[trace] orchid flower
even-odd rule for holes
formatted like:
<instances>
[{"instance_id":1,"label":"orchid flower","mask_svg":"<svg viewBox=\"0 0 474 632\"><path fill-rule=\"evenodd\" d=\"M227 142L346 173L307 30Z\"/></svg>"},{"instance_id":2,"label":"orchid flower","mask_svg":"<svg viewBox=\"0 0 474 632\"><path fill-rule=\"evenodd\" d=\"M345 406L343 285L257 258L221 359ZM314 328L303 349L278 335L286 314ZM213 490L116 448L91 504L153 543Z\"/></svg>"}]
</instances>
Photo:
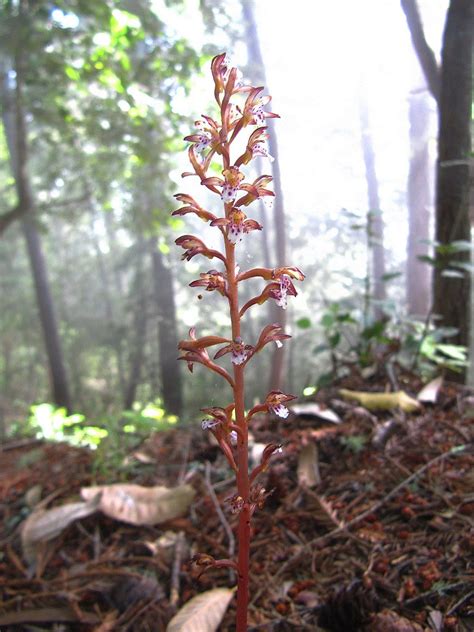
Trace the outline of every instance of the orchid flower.
<instances>
[{"instance_id":1,"label":"orchid flower","mask_svg":"<svg viewBox=\"0 0 474 632\"><path fill-rule=\"evenodd\" d=\"M212 291L216 290L218 292L223 296L227 296L227 284L226 277L225 273L219 272L216 270L211 270L206 273L200 273L200 279L194 281L190 283L190 287L204 287L206 291Z\"/></svg>"},{"instance_id":2,"label":"orchid flower","mask_svg":"<svg viewBox=\"0 0 474 632\"><path fill-rule=\"evenodd\" d=\"M245 345L241 337L237 337L234 341L222 348L215 354L214 359L219 358L231 352L231 360L233 364L237 365L241 365L245 363L250 356L254 351L254 347L250 345Z\"/></svg>"},{"instance_id":3,"label":"orchid flower","mask_svg":"<svg viewBox=\"0 0 474 632\"><path fill-rule=\"evenodd\" d=\"M256 414L260 412L267 412L272 413L282 418L287 418L289 414L289 410L284 404L297 398L296 396L284 393L278 390L272 390L267 396L264 403L253 407L247 415L247 422Z\"/></svg>"},{"instance_id":4,"label":"orchid flower","mask_svg":"<svg viewBox=\"0 0 474 632\"><path fill-rule=\"evenodd\" d=\"M261 230L262 226L255 220L251 219L247 219L247 215L243 211L236 207L233 207L227 218L219 218L212 220L211 225L216 226L227 227L227 238L234 245L242 241L244 235L253 230Z\"/></svg>"},{"instance_id":5,"label":"orchid flower","mask_svg":"<svg viewBox=\"0 0 474 632\"><path fill-rule=\"evenodd\" d=\"M249 560L252 514L263 505L268 493L256 479L269 465L272 456L282 450L278 442L269 443L264 450L260 464L249 473L248 426L255 414L265 413L285 419L290 415L286 404L296 397L278 390L269 391L264 402L245 412L245 371L249 362L271 342L279 346L290 337L277 322L264 326L255 344L247 344L242 337L241 320L250 307L272 299L285 309L288 297L297 295L294 281L304 281L304 275L297 267L257 268L241 272L236 257L238 251L236 247L247 233L264 228L257 221L247 216L243 209L258 200L271 201L275 193L269 188L272 175L260 175L250 182L242 169L257 157L272 159L267 148L268 133L265 121L279 116L268 110L271 96L263 94L263 88L246 85L225 53L215 56L211 63L215 100L220 114L214 118L204 115L195 123L195 130L184 138L189 143L188 156L192 170L182 174L197 177L202 186L219 199L221 212L216 214L206 209L190 195L179 192L175 197L183 205L172 212L174 216L195 215L217 231L223 247L210 248L198 237L188 234L175 240L184 251L182 259L189 261L197 255L220 260L224 266L221 271L214 269L202 273L189 285L222 295L228 302L231 330L228 336L207 335L197 338L195 328L191 328L188 339L179 343L180 359L186 362L191 372L196 363L223 377L232 390L233 402L225 407L215 406L201 409L206 416L201 423L201 428L214 436L229 466L235 474L237 490L228 500L231 512L238 515L238 560L217 560L206 554L193 557L195 564L202 568L234 568L238 578L236 632L246 632L249 591ZM265 287L241 307L239 303L239 284L252 279L263 279ZM256 126L240 144L234 142L239 134L252 126ZM225 355L230 355L230 373L218 363ZM219 163L220 176L214 173L215 163ZM218 347L211 360L209 349L213 347ZM237 146L244 147L243 153L235 155Z\"/></svg>"}]
</instances>

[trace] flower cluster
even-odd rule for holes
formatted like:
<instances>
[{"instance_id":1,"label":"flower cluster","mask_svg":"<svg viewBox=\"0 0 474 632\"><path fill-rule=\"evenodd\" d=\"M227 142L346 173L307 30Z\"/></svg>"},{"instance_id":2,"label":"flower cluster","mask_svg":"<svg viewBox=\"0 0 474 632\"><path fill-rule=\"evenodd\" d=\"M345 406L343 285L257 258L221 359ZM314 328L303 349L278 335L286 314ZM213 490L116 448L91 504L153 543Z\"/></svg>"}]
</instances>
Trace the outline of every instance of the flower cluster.
<instances>
[{"instance_id":1,"label":"flower cluster","mask_svg":"<svg viewBox=\"0 0 474 632\"><path fill-rule=\"evenodd\" d=\"M231 65L227 55L221 54L212 59L211 70L214 82L214 94L219 113L217 119L204 114L195 124L195 131L184 138L189 144L188 155L192 170L184 173L182 177L193 176L198 178L201 185L218 197L222 211L219 215L209 211L188 194L180 193L174 196L182 205L172 213L176 216L194 215L221 233L223 242L222 250L210 248L198 237L187 234L176 239L176 244L184 250L182 258L188 261L199 255L215 261L216 268L200 273L199 278L189 283L192 288L203 288L208 292L216 292L228 301L231 329L229 337L207 335L197 338L195 328L190 328L189 339L179 342L180 357L192 372L195 364L200 364L225 379L233 391L233 402L224 407L211 407L202 409L206 416L201 427L213 435L233 471L236 475L237 491L229 500L230 510L239 516L239 550L237 562L226 560L218 561L209 556L196 556L195 563L203 567L234 566L238 571L237 632L246 630L246 612L248 596L248 562L250 535L250 518L256 509L262 507L267 493L255 479L266 470L273 455L282 451L279 443L270 443L263 452L260 464L250 472L248 466L248 428L255 414L265 413L285 419L290 415L286 404L296 398L279 390L270 391L263 402L245 412L244 371L251 359L272 341L280 347L289 337L277 322L263 328L253 345L244 340L241 333L241 320L249 308L272 299L285 310L288 298L297 295L294 281L304 281L304 275L297 267L289 266L272 269L258 268L241 271L236 262L236 250L250 232L264 228L249 215L248 207L258 200L271 200L274 194L270 187L272 176L264 174L251 181L247 179L244 167L260 156L272 161L266 142L268 138L266 119L279 117L268 109L271 97L263 93L263 88L246 84L237 69ZM239 285L252 279L263 279L265 286L243 305L239 306ZM239 146L245 150L239 154L233 142L241 132L249 135ZM218 362L225 356L230 358L227 368Z\"/></svg>"}]
</instances>

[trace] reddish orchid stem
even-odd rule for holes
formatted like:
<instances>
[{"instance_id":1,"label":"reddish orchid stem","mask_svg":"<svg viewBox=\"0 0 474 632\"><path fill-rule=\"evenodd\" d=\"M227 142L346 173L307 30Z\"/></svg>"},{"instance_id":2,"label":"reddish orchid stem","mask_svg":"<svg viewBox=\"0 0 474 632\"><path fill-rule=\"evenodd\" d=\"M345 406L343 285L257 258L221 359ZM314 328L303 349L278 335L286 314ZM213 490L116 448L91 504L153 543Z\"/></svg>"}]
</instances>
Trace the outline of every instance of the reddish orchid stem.
<instances>
[{"instance_id":1,"label":"reddish orchid stem","mask_svg":"<svg viewBox=\"0 0 474 632\"><path fill-rule=\"evenodd\" d=\"M239 515L238 536L238 572L237 613L236 632L247 632L247 617L249 593L249 564L250 542L250 486L248 468L248 429L245 414L244 395L244 373L245 367L241 365L234 365L234 384L233 388L234 396L236 425L239 429L237 449L237 492L244 502ZM228 281L228 296L232 328L232 336L234 340L240 336L240 320L238 294L238 283L235 272L235 246L225 239L227 277Z\"/></svg>"}]
</instances>

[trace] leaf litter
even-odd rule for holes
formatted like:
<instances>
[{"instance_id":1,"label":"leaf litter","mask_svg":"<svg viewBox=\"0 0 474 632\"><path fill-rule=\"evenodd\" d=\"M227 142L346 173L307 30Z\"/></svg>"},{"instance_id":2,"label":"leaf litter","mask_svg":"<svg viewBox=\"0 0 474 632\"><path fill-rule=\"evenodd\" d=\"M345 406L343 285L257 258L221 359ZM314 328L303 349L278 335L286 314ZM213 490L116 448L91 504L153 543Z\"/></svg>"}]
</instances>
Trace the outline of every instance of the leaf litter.
<instances>
[{"instance_id":1,"label":"leaf litter","mask_svg":"<svg viewBox=\"0 0 474 632\"><path fill-rule=\"evenodd\" d=\"M357 632L439 630L463 632L474 629L474 481L473 416L467 413L473 393L454 384L434 382L417 407L388 407L361 414L361 399L341 401L339 391L383 393L385 384L350 379L315 396L315 410L334 410L342 422L336 424L304 414L276 422L264 416L254 419L252 431L256 444L267 444L275 435L275 422L283 444L283 453L276 456L261 482L270 493L264 508L254 516L251 559L251 605L249 631L318 630ZM27 629L63 629L92 632L194 630L179 622L197 621L195 630L233 632L235 609L232 572L223 568L201 574L189 561L197 553L228 558L237 518L229 512L226 500L234 493L228 469L217 448L197 426L153 434L139 450L147 459L129 459L126 484L120 470L115 481L93 473L92 453L63 444L3 445L0 457L0 544L0 629L4 632ZM413 398L422 386L412 377L400 385ZM49 504L27 502L35 485ZM374 441L386 424L395 428L383 441ZM211 498L204 468L207 461L214 493ZM157 514L160 498L166 498L161 515ZM206 600L214 604L206 620ZM33 450L43 458L28 459ZM216 497L222 511L216 511Z\"/></svg>"}]
</instances>

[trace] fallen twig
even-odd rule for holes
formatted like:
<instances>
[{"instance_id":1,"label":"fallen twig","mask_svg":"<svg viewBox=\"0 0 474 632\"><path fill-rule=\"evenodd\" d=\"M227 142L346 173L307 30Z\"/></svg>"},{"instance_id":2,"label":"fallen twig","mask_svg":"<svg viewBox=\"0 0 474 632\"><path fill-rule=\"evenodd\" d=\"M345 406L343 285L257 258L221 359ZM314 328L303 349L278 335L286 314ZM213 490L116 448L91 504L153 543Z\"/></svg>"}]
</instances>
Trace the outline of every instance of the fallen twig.
<instances>
[{"instance_id":1,"label":"fallen twig","mask_svg":"<svg viewBox=\"0 0 474 632\"><path fill-rule=\"evenodd\" d=\"M205 477L205 481L208 492L214 505L219 518L228 538L228 556L230 560L235 556L235 538L231 528L223 512L211 482L211 466L208 460L206 462ZM235 574L233 570L229 568L229 578L233 583L235 580Z\"/></svg>"},{"instance_id":2,"label":"fallen twig","mask_svg":"<svg viewBox=\"0 0 474 632\"><path fill-rule=\"evenodd\" d=\"M175 546L171 578L170 598L169 599L170 606L175 609L179 601L180 589L181 564L184 548L184 532L180 531L177 535Z\"/></svg>"}]
</instances>

